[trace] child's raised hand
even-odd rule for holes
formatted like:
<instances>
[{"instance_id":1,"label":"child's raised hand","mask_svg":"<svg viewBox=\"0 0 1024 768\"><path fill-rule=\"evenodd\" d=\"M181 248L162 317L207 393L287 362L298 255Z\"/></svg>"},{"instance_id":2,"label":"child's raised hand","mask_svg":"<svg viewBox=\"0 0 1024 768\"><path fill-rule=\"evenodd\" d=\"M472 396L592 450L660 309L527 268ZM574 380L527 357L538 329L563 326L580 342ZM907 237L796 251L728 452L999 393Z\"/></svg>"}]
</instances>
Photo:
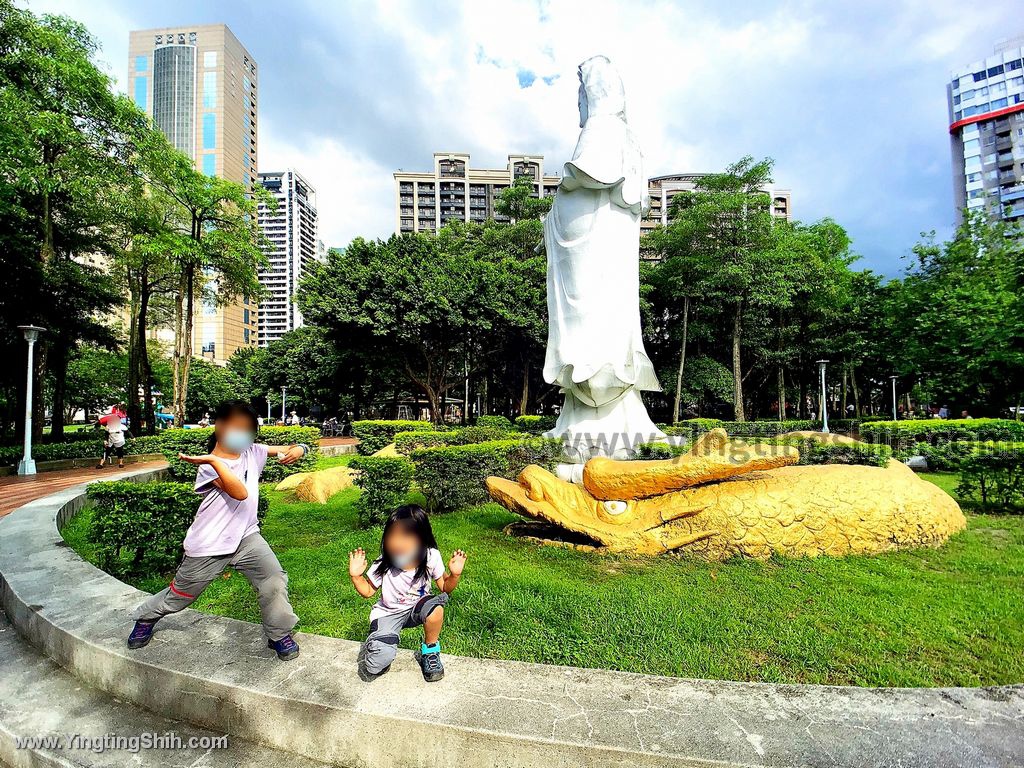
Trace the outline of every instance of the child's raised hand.
<instances>
[{"instance_id":1,"label":"child's raised hand","mask_svg":"<svg viewBox=\"0 0 1024 768\"><path fill-rule=\"evenodd\" d=\"M355 577L362 576L365 572L367 565L365 552L361 547L349 553L349 573L351 577Z\"/></svg>"},{"instance_id":2,"label":"child's raised hand","mask_svg":"<svg viewBox=\"0 0 1024 768\"><path fill-rule=\"evenodd\" d=\"M452 576L458 576L462 574L467 558L467 554L462 550L455 550L448 563L448 569Z\"/></svg>"}]
</instances>

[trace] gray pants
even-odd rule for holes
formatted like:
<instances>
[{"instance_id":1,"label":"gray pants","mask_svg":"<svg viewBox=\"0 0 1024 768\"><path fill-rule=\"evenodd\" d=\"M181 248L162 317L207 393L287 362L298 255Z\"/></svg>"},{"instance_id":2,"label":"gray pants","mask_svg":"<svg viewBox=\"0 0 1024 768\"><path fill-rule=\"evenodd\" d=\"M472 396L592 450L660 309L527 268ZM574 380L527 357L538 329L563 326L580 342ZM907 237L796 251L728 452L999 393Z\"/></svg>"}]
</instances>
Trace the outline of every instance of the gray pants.
<instances>
[{"instance_id":1,"label":"gray pants","mask_svg":"<svg viewBox=\"0 0 1024 768\"><path fill-rule=\"evenodd\" d=\"M243 575L257 592L264 630L269 640L277 641L289 634L298 622L298 617L293 611L288 599L286 574L271 548L258 532L243 538L237 550L231 554L206 557L193 557L185 556L168 588L150 597L133 612L132 618L137 621L154 621L188 607L227 567L231 567Z\"/></svg>"},{"instance_id":2,"label":"gray pants","mask_svg":"<svg viewBox=\"0 0 1024 768\"><path fill-rule=\"evenodd\" d=\"M371 621L369 633L363 651L363 662L366 671L371 674L379 674L391 664L396 657L400 631L405 628L421 626L429 615L437 608L447 605L449 598L447 592L424 596L413 606L406 611L385 615Z\"/></svg>"}]
</instances>

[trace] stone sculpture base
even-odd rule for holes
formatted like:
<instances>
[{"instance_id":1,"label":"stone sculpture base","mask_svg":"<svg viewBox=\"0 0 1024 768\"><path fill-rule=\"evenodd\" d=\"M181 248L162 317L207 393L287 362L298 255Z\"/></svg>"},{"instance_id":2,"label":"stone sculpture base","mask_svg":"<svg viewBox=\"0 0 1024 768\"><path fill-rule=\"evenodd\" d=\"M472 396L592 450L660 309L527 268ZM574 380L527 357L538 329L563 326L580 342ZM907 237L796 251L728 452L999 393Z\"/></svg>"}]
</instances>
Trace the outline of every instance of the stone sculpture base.
<instances>
[{"instance_id":1,"label":"stone sculpture base","mask_svg":"<svg viewBox=\"0 0 1024 768\"><path fill-rule=\"evenodd\" d=\"M640 394L636 389L630 388L619 398L607 405L594 407L582 401L570 390L566 390L564 404L554 428L544 436L563 440L565 461L574 464L584 464L590 459L599 456L625 460L634 457L639 444L664 440L666 436L651 420Z\"/></svg>"}]
</instances>

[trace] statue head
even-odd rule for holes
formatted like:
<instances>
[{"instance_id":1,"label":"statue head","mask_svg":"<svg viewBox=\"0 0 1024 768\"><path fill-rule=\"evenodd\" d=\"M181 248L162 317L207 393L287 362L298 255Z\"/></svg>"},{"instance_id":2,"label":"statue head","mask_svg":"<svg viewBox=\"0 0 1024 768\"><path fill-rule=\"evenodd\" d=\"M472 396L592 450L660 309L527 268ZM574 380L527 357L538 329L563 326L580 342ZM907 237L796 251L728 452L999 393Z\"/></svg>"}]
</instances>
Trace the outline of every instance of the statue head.
<instances>
[{"instance_id":1,"label":"statue head","mask_svg":"<svg viewBox=\"0 0 1024 768\"><path fill-rule=\"evenodd\" d=\"M581 129L591 117L598 115L614 115L626 121L624 88L620 76L607 57L599 55L588 59L580 65L578 71L580 82L579 97L580 125Z\"/></svg>"}]
</instances>

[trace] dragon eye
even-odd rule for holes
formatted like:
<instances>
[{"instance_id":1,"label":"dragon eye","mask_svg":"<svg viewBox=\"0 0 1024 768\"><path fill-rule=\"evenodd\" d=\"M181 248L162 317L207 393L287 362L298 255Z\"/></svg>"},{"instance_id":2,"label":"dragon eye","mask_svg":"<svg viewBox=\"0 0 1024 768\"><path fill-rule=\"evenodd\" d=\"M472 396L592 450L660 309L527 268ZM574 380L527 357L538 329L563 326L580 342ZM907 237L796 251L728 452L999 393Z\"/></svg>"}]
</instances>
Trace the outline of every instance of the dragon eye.
<instances>
[{"instance_id":1,"label":"dragon eye","mask_svg":"<svg viewBox=\"0 0 1024 768\"><path fill-rule=\"evenodd\" d=\"M603 501L602 504L603 510L610 515L617 516L615 515L620 515L627 511L627 504L623 501Z\"/></svg>"}]
</instances>

